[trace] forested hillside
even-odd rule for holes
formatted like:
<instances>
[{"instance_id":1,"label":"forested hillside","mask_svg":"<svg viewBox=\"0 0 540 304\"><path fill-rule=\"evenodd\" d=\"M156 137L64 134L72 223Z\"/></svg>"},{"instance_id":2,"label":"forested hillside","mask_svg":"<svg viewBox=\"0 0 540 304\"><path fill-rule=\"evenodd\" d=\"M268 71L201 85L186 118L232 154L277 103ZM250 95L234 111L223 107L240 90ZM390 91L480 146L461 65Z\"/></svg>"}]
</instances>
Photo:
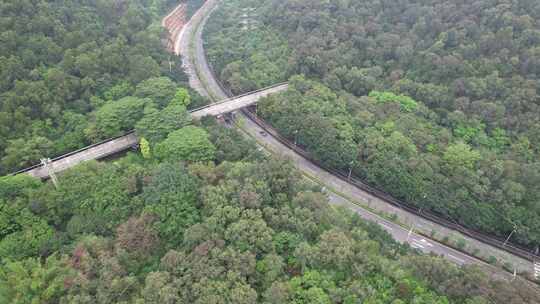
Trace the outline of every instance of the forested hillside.
<instances>
[{"instance_id":1,"label":"forested hillside","mask_svg":"<svg viewBox=\"0 0 540 304\"><path fill-rule=\"evenodd\" d=\"M515 229L511 240L535 249L540 243L540 25L540 5L536 0L430 1L353 0L347 1L272 1L233 0L216 12L207 32L208 55L222 80L237 93L296 76L290 91L260 104L258 112L289 138L294 138L318 159L333 168L347 170L352 167L355 175L400 199L430 210L469 227L505 238Z\"/></svg>"},{"instance_id":2,"label":"forested hillside","mask_svg":"<svg viewBox=\"0 0 540 304\"><path fill-rule=\"evenodd\" d=\"M287 161L267 159L260 154L253 144L231 129L223 128L210 119L201 126L188 126L168 134L164 148L176 139L174 153L159 154L159 145L108 163L89 162L59 175L59 188L23 175L0 178L0 303L32 303L133 303L137 304L194 303L200 304L241 303L392 303L439 304L536 303L540 301L538 294L521 283L491 280L480 268L459 268L437 257L419 256L393 241L389 235L374 224L367 223L346 209L335 210L328 205L326 196L316 186L306 183Z\"/></svg>"},{"instance_id":3,"label":"forested hillside","mask_svg":"<svg viewBox=\"0 0 540 304\"><path fill-rule=\"evenodd\" d=\"M82 147L120 130L110 129L105 133L94 129L94 111L97 116L113 107L121 107L113 102L127 96L145 97L149 90L166 91L178 81L186 81L185 76L177 64L170 69L169 56L162 46L161 39L165 37L164 29L160 26L161 17L178 1L154 0L112 1L105 0L93 1L85 0L23 1L1 0L0 8L0 174L5 174L37 162L42 157L52 157ZM201 0L188 0L190 13L201 4ZM174 81L155 77L167 76ZM123 104L134 105L132 100ZM133 126L121 125L124 129Z\"/></svg>"},{"instance_id":4,"label":"forested hillside","mask_svg":"<svg viewBox=\"0 0 540 304\"><path fill-rule=\"evenodd\" d=\"M38 1L0 1L2 34L0 59L11 64L2 65L2 74L9 77L1 91L2 172L28 164L41 156L58 153L134 129L141 139L139 150L101 162L90 161L58 174L58 185L22 175L0 177L0 303L27 304L169 304L184 303L207 304L355 303L434 304L540 303L540 294L519 280L503 281L491 277L479 266L458 267L438 257L419 254L406 245L399 244L375 224L366 222L349 210L332 208L320 187L303 179L290 162L265 156L253 142L210 117L194 123L186 110L203 102L178 83L184 76L178 71L169 72L168 56L162 51L160 27L153 25L169 4L157 1ZM291 92L267 101L261 110L268 113L286 97L319 108L331 118L358 99L351 95L338 95L319 83L298 77L291 81ZM265 38L267 49L251 61L260 65L255 87L293 73L296 65L286 72L266 68L268 63L288 62L295 50L275 43L287 40L269 29L275 40ZM431 110L403 95L397 99L412 119ZM385 105L392 105L387 93L372 93L372 98ZM192 0L188 11L190 15L202 1ZM231 69L231 74L243 79L245 71ZM377 109L368 97L363 99L367 108ZM329 143L342 144L330 133ZM284 115L294 127L297 118ZM425 113L426 124L433 123Z\"/></svg>"}]
</instances>

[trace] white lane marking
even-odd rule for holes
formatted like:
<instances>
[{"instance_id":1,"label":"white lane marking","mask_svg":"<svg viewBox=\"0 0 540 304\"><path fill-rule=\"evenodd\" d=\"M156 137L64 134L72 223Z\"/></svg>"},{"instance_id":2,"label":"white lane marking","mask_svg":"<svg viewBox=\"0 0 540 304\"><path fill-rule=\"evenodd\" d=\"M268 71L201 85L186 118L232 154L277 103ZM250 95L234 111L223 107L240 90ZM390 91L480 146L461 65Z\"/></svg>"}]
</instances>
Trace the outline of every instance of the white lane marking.
<instances>
[{"instance_id":1,"label":"white lane marking","mask_svg":"<svg viewBox=\"0 0 540 304\"><path fill-rule=\"evenodd\" d=\"M539 279L540 277L540 262L534 262L534 273L535 279Z\"/></svg>"},{"instance_id":2,"label":"white lane marking","mask_svg":"<svg viewBox=\"0 0 540 304\"><path fill-rule=\"evenodd\" d=\"M385 224L386 223L379 222L379 226L380 225L384 227L389 230L393 230L393 228Z\"/></svg>"},{"instance_id":3,"label":"white lane marking","mask_svg":"<svg viewBox=\"0 0 540 304\"><path fill-rule=\"evenodd\" d=\"M412 246L410 247L417 249L424 249L424 246L423 246L419 244L414 243L410 245Z\"/></svg>"},{"instance_id":4,"label":"white lane marking","mask_svg":"<svg viewBox=\"0 0 540 304\"><path fill-rule=\"evenodd\" d=\"M420 248L424 249L425 248L423 244L422 244L418 241L417 240L413 240L411 244L411 247L416 248Z\"/></svg>"},{"instance_id":5,"label":"white lane marking","mask_svg":"<svg viewBox=\"0 0 540 304\"><path fill-rule=\"evenodd\" d=\"M433 247L433 244L429 243L427 240L423 239L421 239L420 242L428 246L429 247Z\"/></svg>"},{"instance_id":6,"label":"white lane marking","mask_svg":"<svg viewBox=\"0 0 540 304\"><path fill-rule=\"evenodd\" d=\"M455 259L455 260L460 262L462 263L465 261L451 254L447 254L448 257Z\"/></svg>"}]
</instances>

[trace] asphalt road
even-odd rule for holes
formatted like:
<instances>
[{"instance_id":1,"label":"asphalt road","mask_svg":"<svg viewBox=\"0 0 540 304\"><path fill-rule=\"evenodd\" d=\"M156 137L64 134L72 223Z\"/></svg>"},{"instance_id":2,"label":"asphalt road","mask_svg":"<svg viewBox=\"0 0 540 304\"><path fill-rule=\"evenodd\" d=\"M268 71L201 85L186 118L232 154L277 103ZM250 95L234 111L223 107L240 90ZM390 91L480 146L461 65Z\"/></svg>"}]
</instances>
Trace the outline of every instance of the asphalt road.
<instances>
[{"instance_id":1,"label":"asphalt road","mask_svg":"<svg viewBox=\"0 0 540 304\"><path fill-rule=\"evenodd\" d=\"M242 130L257 140L259 144L263 146L274 154L283 155L291 159L297 168L307 176L323 183L331 191L327 191L330 203L337 206L344 206L356 212L363 218L377 223L398 241L409 245L425 253L431 253L439 255L458 265L473 264L483 265L492 270L495 268L478 259L449 247L434 240L413 232L416 228L425 230L432 229L440 233L452 235L457 233L436 224L384 202L334 176L311 162L284 145L268 133L264 132L262 128L241 113L237 115L242 118ZM201 95L209 96L216 101L227 97L218 84L206 60L202 38L202 30L207 19L210 15L211 11L217 7L219 0L208 0L204 6L199 10L200 15L195 17L193 21L188 23L180 36L180 44L185 46L179 50L184 59L191 68L186 71L194 79L190 82L201 84L194 87ZM391 222L351 201L360 202L368 202L371 208L377 209L378 212L388 210L387 214L395 214L400 216L404 214L404 221L412 230ZM498 250L488 245L472 239L464 238L470 243L478 242L475 246L489 252ZM518 265L522 266L529 270L534 267L530 261L522 260L517 260ZM508 278L509 274L503 271L497 271L500 275ZM190 50L189 41L195 41ZM501 252L502 256L507 253Z\"/></svg>"},{"instance_id":2,"label":"asphalt road","mask_svg":"<svg viewBox=\"0 0 540 304\"><path fill-rule=\"evenodd\" d=\"M404 243L409 243L411 247L415 248L425 253L433 253L439 255L443 255L453 262L460 265L467 264L485 264L482 261L432 240L418 234L399 225L389 221L376 214L369 211L352 202L348 199L330 190L326 190L330 204L337 206L343 206L352 210L358 214L364 219L375 222L378 224L399 242ZM270 134L266 132L258 125L246 117L242 122L242 129L252 137L266 149L274 153L288 158L309 178L316 182L321 181L328 186L329 173L320 168L292 150L285 146ZM333 182L340 183L346 183L341 180L336 178ZM354 193L348 193L348 195L354 195Z\"/></svg>"},{"instance_id":3,"label":"asphalt road","mask_svg":"<svg viewBox=\"0 0 540 304\"><path fill-rule=\"evenodd\" d=\"M205 23L217 1L209 0L199 12L203 12L206 16L199 15L191 22L187 24L180 39L182 47L180 51L190 66L194 67L194 71L190 71L190 77L197 78L193 83L205 83L196 89L205 91L198 93L212 97L217 100L226 99L226 95L218 84L206 60L202 37L202 31ZM403 243L407 242L412 247L426 253L433 253L444 256L459 265L484 262L417 234L366 210L333 192L326 191L331 204L338 206L344 206L359 214L364 219L376 222L398 241ZM292 150L267 133L263 132L263 129L241 113L237 113L243 118L242 129L273 153L282 155L291 159L298 168L309 176L315 177L319 180L326 181L330 178L328 173ZM190 52L189 47L190 35L195 35L194 52ZM350 193L353 197L355 193ZM341 180L335 182L340 183Z\"/></svg>"}]
</instances>

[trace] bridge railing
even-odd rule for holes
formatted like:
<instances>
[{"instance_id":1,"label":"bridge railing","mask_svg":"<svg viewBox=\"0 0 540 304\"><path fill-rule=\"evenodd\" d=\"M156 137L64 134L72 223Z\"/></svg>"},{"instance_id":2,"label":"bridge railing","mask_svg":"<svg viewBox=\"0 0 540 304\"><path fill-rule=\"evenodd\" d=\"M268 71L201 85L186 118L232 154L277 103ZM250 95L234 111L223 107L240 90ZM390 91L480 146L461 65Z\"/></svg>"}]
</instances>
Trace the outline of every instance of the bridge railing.
<instances>
[{"instance_id":1,"label":"bridge railing","mask_svg":"<svg viewBox=\"0 0 540 304\"><path fill-rule=\"evenodd\" d=\"M313 158L311 154L296 145L288 139L282 136L272 127L254 113L245 108L240 110L251 120L283 144L310 161L344 181L361 189L382 200L411 213L450 229L458 231L474 239L515 255L530 261L540 260L540 255L534 254L532 250L509 242L505 242L500 239L462 226L457 223L449 221L441 216L431 212L423 210L407 202L396 199L383 191L369 185L354 177L348 179L348 174L329 168ZM207 59L208 57L205 49L204 54L209 65L211 73L223 92L230 97L233 95L230 89L223 85L220 79L215 73L214 69L211 64Z\"/></svg>"},{"instance_id":2,"label":"bridge railing","mask_svg":"<svg viewBox=\"0 0 540 304\"><path fill-rule=\"evenodd\" d=\"M309 153L302 149L280 134L263 120L245 108L241 111L254 122L274 137L283 144L317 165L345 182L355 186L369 193L374 196L402 209L443 226L460 232L472 238L491 245L502 250L531 261L540 259L540 256L534 254L528 249L511 243L507 243L496 237L488 236L483 233L470 229L468 229L456 223L451 222L437 214L427 211L423 211L407 202L401 201L376 188L369 185L354 177L348 178L348 176L342 172L329 168L316 160ZM218 77L215 77L219 86L229 97L223 100L200 107L189 111L190 113L201 110L252 94L277 87L286 84L287 82L277 84L248 93L233 97L231 91L220 82ZM69 153L56 157L51 161L57 161L116 139L126 136L136 131L132 130L122 135L107 139L102 141ZM11 174L14 175L24 173L42 166L40 163L18 171ZM215 76L213 67L210 72Z\"/></svg>"},{"instance_id":3,"label":"bridge railing","mask_svg":"<svg viewBox=\"0 0 540 304\"><path fill-rule=\"evenodd\" d=\"M124 134L106 139L101 141L71 152L54 157L51 161L53 162L61 160L71 156L88 150L93 148L135 133L135 130L130 130ZM287 84L286 82L277 84L264 88L250 92L237 96L232 97L194 109L188 110L189 113L197 112L197 111L228 102L235 99L247 96ZM10 174L11 175L15 175L25 173L30 171L34 169L42 167L42 164L39 163L20 170Z\"/></svg>"},{"instance_id":4,"label":"bridge railing","mask_svg":"<svg viewBox=\"0 0 540 304\"><path fill-rule=\"evenodd\" d=\"M50 160L53 162L66 158L71 156L88 150L112 141L129 135L135 133L135 132L136 131L132 130L124 134L103 140L97 143L93 144L90 145L77 150L72 151L68 153L61 155L58 156ZM41 164L35 164L35 165L22 169L11 174L11 175L15 175L27 172L40 167L43 165Z\"/></svg>"},{"instance_id":5,"label":"bridge railing","mask_svg":"<svg viewBox=\"0 0 540 304\"><path fill-rule=\"evenodd\" d=\"M254 94L258 93L275 88L281 86L288 84L286 83L288 82L283 82L277 84L253 91L236 96L229 97L219 101L205 105L195 109L190 110L189 112L192 113L198 111L215 106L221 104L237 99ZM230 96L229 94L226 95Z\"/></svg>"}]
</instances>

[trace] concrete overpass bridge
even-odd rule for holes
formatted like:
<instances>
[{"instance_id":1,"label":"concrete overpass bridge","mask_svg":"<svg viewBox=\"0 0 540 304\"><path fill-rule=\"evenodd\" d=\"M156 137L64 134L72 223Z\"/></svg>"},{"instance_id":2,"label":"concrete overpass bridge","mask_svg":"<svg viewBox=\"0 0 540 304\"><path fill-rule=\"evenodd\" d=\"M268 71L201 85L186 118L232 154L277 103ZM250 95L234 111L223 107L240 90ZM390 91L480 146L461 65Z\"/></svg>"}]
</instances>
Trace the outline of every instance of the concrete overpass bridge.
<instances>
[{"instance_id":1,"label":"concrete overpass bridge","mask_svg":"<svg viewBox=\"0 0 540 304\"><path fill-rule=\"evenodd\" d=\"M133 130L126 134L100 142L73 152L57 157L51 160L42 160L42 163L19 171L13 174L27 174L39 178L48 178L55 173L60 172L86 161L104 158L129 149L138 145L139 139ZM287 82L276 85L217 102L195 109L189 111L191 115L194 119L199 119L206 116L216 116L226 114L254 104L264 97L276 93L286 90L288 86Z\"/></svg>"}]
</instances>

